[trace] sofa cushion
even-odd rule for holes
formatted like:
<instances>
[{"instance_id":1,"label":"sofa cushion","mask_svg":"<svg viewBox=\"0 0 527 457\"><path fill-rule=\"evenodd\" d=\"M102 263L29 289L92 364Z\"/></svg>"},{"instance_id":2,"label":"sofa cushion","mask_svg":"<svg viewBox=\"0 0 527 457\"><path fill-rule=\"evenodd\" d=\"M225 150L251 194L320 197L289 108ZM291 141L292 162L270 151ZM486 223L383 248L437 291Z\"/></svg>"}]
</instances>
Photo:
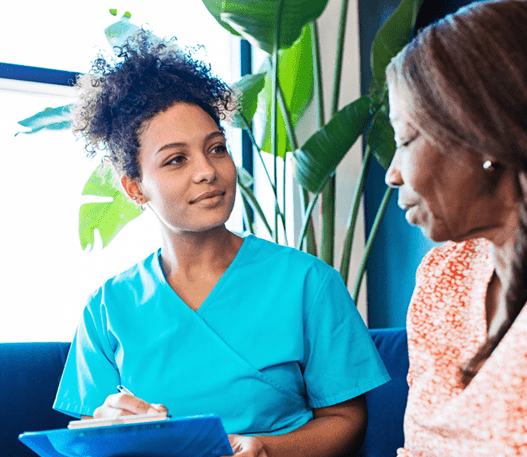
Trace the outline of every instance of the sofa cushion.
<instances>
[{"instance_id":1,"label":"sofa cushion","mask_svg":"<svg viewBox=\"0 0 527 457\"><path fill-rule=\"evenodd\" d=\"M23 432L54 429L66 427L71 418L53 410L52 406L67 355L70 343L0 343L0 404L2 408L2 425L0 429L0 453L2 457L35 457L35 454L18 440L18 435ZM408 368L408 356L405 329L370 330L370 332L391 377L391 381L367 393L366 398L368 409L368 425L365 439L360 455L367 457L379 457L396 456L396 448L403 446L403 419L408 390L406 379Z\"/></svg>"}]
</instances>

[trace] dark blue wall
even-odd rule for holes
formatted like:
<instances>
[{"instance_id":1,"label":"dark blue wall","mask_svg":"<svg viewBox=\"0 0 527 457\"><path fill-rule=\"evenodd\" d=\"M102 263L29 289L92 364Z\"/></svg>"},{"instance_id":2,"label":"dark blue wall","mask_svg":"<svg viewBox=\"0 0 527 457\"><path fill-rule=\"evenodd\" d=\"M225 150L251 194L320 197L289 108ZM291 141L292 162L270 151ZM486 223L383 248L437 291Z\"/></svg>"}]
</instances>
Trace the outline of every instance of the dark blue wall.
<instances>
[{"instance_id":1,"label":"dark blue wall","mask_svg":"<svg viewBox=\"0 0 527 457\"><path fill-rule=\"evenodd\" d=\"M394 192L374 243L367 268L368 324L370 328L384 328L405 326L407 308L415 285L415 272L423 256L434 244L424 237L419 229L408 225L401 210L397 207L397 192ZM371 79L370 60L370 49L376 32L397 7L400 0L359 0L360 49L361 57L361 85L363 94L367 94ZM386 189L384 182L385 170L375 162L371 164L368 174L365 195L366 230L369 234L378 207ZM417 22L417 30L471 2L460 0L424 0Z\"/></svg>"}]
</instances>

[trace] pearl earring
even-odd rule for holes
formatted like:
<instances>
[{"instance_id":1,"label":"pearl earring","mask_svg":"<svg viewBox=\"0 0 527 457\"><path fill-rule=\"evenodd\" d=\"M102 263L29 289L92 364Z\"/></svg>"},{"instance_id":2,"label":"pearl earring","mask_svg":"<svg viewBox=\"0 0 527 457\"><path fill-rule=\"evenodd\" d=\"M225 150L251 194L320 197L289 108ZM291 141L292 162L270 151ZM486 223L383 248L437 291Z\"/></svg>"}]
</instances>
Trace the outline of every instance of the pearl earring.
<instances>
[{"instance_id":1,"label":"pearl earring","mask_svg":"<svg viewBox=\"0 0 527 457\"><path fill-rule=\"evenodd\" d=\"M489 160L488 160L484 162L483 167L485 171L490 172L494 172L496 169L497 168L497 164Z\"/></svg>"}]
</instances>

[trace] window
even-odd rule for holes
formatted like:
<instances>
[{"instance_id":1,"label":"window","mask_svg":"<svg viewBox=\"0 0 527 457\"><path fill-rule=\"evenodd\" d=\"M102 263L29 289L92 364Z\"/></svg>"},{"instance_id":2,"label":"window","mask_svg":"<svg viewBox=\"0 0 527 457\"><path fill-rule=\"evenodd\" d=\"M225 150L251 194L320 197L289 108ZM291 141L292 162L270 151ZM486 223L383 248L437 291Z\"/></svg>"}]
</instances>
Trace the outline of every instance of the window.
<instances>
[{"instance_id":1,"label":"window","mask_svg":"<svg viewBox=\"0 0 527 457\"><path fill-rule=\"evenodd\" d=\"M73 88L61 85L24 81L20 71L26 66L41 67L38 73L44 80L55 73L50 69L82 72L87 70L98 49L108 49L103 29L117 20L128 9L132 14L131 22L140 25L145 24L159 36L177 36L181 44L195 46L198 42L205 47L198 56L210 63L215 73L229 83L239 78L239 41L218 25L200 1L146 2L115 2L111 6L118 9L117 19L96 4L83 4L82 10L63 0L57 0L52 7L46 2L34 2L29 11L12 2L3 5L3 20L0 29L0 39L10 46L3 46L0 56L5 77L0 79L2 165L3 177L0 183L0 191L3 196L3 214L0 229L0 253L3 268L0 283L0 341L71 341L82 309L90 293L108 278L136 263L157 248L160 243L156 220L148 211L127 225L103 251L97 241L93 252L82 252L78 238L78 210L83 201L81 194L84 184L99 162L85 158L82 144L76 141L70 131L43 131L34 135L14 134L24 129L16 123L47 107L54 107L70 103L74 96ZM241 165L239 132L227 132L237 165ZM229 222L231 230L242 231L241 210L238 204Z\"/></svg>"}]
</instances>

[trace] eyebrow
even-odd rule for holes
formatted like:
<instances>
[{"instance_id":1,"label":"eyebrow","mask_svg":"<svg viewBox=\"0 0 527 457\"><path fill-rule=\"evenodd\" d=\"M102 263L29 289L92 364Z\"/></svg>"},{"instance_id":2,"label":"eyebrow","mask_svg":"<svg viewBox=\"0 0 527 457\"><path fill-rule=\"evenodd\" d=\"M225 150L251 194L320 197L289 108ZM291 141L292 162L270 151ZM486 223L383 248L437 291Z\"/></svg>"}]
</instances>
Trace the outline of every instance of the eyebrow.
<instances>
[{"instance_id":1,"label":"eyebrow","mask_svg":"<svg viewBox=\"0 0 527 457\"><path fill-rule=\"evenodd\" d=\"M169 143L164 145L156 151L155 155L156 154L167 149L187 146L187 143L183 142L172 142L174 143ZM225 140L225 135L220 131L214 131L209 134L205 137L203 142L205 143L216 137L221 137Z\"/></svg>"}]
</instances>

